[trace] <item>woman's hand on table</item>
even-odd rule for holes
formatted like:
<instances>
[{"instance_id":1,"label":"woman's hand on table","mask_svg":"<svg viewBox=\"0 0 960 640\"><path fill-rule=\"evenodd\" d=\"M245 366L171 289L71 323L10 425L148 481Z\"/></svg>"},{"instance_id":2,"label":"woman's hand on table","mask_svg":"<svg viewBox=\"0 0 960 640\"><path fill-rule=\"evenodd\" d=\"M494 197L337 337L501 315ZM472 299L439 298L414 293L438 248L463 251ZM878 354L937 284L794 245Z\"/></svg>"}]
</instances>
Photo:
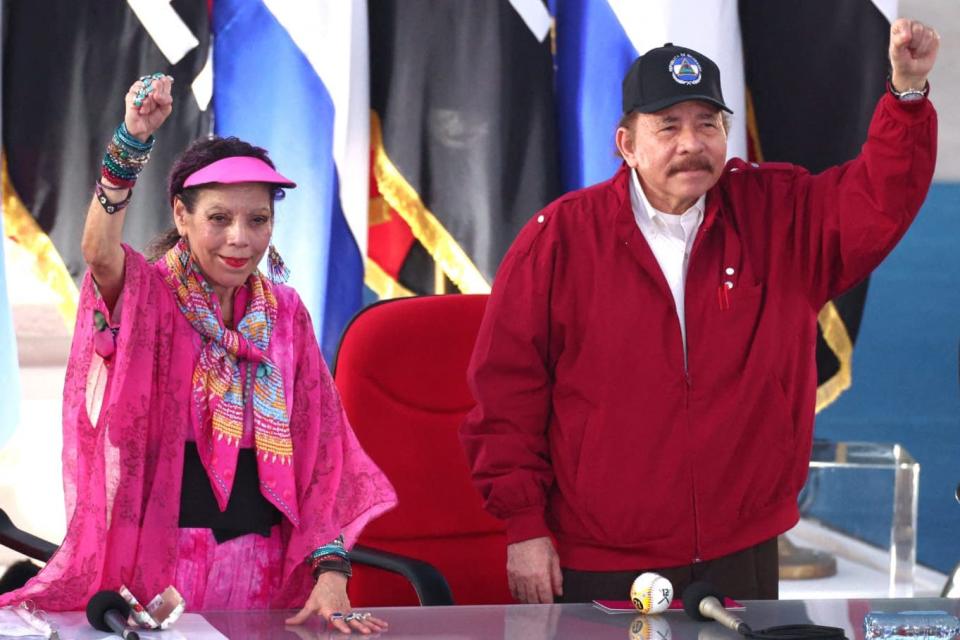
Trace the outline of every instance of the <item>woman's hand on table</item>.
<instances>
[{"instance_id":1,"label":"woman's hand on table","mask_svg":"<svg viewBox=\"0 0 960 640\"><path fill-rule=\"evenodd\" d=\"M297 614L284 621L289 625L298 625L303 623L314 614L318 615L339 631L346 634L357 632L364 634L378 633L385 630L388 626L386 622L367 613L353 612L346 592L347 578L344 574L333 571L326 571L319 576L303 608Z\"/></svg>"}]
</instances>

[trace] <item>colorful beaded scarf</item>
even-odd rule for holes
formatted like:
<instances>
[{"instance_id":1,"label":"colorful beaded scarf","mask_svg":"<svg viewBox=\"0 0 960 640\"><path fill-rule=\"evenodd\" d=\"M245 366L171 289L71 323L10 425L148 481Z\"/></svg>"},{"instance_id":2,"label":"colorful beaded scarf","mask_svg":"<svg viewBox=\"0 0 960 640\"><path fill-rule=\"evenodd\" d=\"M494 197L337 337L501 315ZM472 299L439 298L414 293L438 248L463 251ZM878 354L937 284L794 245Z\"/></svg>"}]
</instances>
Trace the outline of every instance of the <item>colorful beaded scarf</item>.
<instances>
[{"instance_id":1,"label":"colorful beaded scarf","mask_svg":"<svg viewBox=\"0 0 960 640\"><path fill-rule=\"evenodd\" d=\"M252 374L252 404L255 449L261 463L286 465L291 462L292 444L283 380L279 368L265 356L277 315L277 302L268 280L258 270L249 277L250 296L246 311L236 330L226 329L216 313L216 297L191 256L188 243L183 238L165 254L165 280L175 295L180 311L205 341L192 377L193 396L198 418L198 444L210 444L198 447L201 458L214 481L212 486L223 509L229 496L236 463L236 455L243 432L245 394ZM246 386L241 379L240 360L248 361Z\"/></svg>"}]
</instances>

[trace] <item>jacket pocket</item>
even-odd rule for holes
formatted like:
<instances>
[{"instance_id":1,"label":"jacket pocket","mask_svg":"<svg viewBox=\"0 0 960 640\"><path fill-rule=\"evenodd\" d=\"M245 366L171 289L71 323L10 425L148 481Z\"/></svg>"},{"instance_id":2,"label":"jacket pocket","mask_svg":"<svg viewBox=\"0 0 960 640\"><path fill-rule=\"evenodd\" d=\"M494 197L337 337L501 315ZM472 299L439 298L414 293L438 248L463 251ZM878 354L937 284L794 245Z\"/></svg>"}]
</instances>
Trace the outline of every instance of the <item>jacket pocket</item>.
<instances>
[{"instance_id":1,"label":"jacket pocket","mask_svg":"<svg viewBox=\"0 0 960 640\"><path fill-rule=\"evenodd\" d=\"M748 286L726 289L718 289L718 297L717 306L720 312L718 320L728 325L734 322L741 323L745 320L758 317L763 297L765 286L761 283Z\"/></svg>"},{"instance_id":2,"label":"jacket pocket","mask_svg":"<svg viewBox=\"0 0 960 640\"><path fill-rule=\"evenodd\" d=\"M718 381L737 379L747 367L748 361L767 356L757 351L754 346L762 344L764 340L761 322L764 311L765 287L762 283L750 286L718 289L717 300L710 303L706 317L707 323L698 334L691 335L690 339L696 341L692 348L709 344L706 348L710 358L708 368ZM692 361L694 379L699 381L702 370L697 361Z\"/></svg>"},{"instance_id":3,"label":"jacket pocket","mask_svg":"<svg viewBox=\"0 0 960 640\"><path fill-rule=\"evenodd\" d=\"M767 377L762 393L766 401L762 404L766 409L764 414L754 416L754 455L747 456L747 464L743 469L750 469L751 480L749 490L744 493L739 509L740 515L746 516L782 500L792 492L792 474L796 464L796 456L801 455L796 449L796 430L783 387L776 375L771 373Z\"/></svg>"},{"instance_id":4,"label":"jacket pocket","mask_svg":"<svg viewBox=\"0 0 960 640\"><path fill-rule=\"evenodd\" d=\"M690 517L686 505L689 492L679 488L688 485L688 478L680 465L659 454L662 445L647 436L652 427L642 415L637 415L631 424L609 419L603 412L597 412L587 422L576 468L576 507L589 539L602 546L621 547L645 546L669 538L674 538L685 517ZM677 495L684 496L678 504Z\"/></svg>"}]
</instances>

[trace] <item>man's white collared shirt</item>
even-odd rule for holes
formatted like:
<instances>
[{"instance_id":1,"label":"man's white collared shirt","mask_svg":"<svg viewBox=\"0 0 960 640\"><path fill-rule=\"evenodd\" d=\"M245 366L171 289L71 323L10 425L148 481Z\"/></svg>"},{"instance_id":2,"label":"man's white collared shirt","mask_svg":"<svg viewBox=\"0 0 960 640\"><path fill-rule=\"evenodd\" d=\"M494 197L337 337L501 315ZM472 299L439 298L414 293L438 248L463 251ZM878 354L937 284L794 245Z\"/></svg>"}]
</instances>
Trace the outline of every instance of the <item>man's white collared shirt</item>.
<instances>
[{"instance_id":1,"label":"man's white collared shirt","mask_svg":"<svg viewBox=\"0 0 960 640\"><path fill-rule=\"evenodd\" d=\"M631 170L631 183L630 196L632 209L636 223L651 249L659 265L673 296L680 326L685 358L686 356L686 334L684 304L684 293L690 253L698 230L703 220L705 201L704 194L687 211L679 215L665 213L654 208L649 202L640 184L636 170Z\"/></svg>"}]
</instances>

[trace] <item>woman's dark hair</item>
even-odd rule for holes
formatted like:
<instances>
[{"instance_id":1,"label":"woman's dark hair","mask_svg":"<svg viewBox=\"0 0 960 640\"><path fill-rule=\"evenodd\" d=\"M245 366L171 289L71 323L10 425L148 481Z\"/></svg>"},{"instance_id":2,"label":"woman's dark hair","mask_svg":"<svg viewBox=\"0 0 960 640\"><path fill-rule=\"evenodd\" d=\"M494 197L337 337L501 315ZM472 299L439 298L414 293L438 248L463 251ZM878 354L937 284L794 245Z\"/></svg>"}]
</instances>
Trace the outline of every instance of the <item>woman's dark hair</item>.
<instances>
[{"instance_id":1,"label":"woman's dark hair","mask_svg":"<svg viewBox=\"0 0 960 640\"><path fill-rule=\"evenodd\" d=\"M181 200L189 212L193 212L199 192L205 185L186 188L182 187L188 177L204 167L224 158L242 156L258 158L268 164L272 168L276 169L266 150L234 137L209 136L195 141L175 160L168 179L168 199L172 206L176 197ZM178 242L179 234L174 227L153 238L145 251L149 261L156 261ZM283 199L284 191L281 187L271 186L271 211L275 200Z\"/></svg>"},{"instance_id":2,"label":"woman's dark hair","mask_svg":"<svg viewBox=\"0 0 960 640\"><path fill-rule=\"evenodd\" d=\"M153 263L159 260L172 248L176 245L180 238L179 230L173 226L150 240L145 249L144 254L149 263Z\"/></svg>"}]
</instances>

